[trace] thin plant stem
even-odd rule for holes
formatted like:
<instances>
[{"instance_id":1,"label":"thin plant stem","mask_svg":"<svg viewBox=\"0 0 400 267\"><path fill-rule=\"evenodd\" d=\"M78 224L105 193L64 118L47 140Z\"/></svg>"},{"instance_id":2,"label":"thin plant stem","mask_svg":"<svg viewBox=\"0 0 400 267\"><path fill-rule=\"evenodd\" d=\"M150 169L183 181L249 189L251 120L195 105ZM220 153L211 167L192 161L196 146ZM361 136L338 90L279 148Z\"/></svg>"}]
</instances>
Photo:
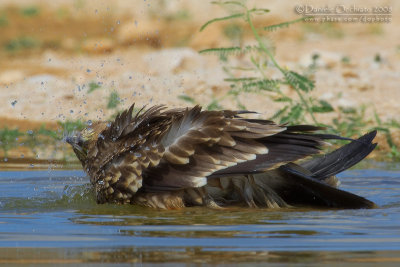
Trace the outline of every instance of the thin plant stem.
<instances>
[{"instance_id":1,"label":"thin plant stem","mask_svg":"<svg viewBox=\"0 0 400 267\"><path fill-rule=\"evenodd\" d=\"M285 75L285 71L277 62L272 54L269 50L264 44L255 27L251 19L250 12L251 14L250 10L246 9L246 18L255 37L260 47L268 56L276 68L284 75ZM311 109L306 100L303 96L299 90L299 89L294 86L293 86L302 103L306 108L307 111L311 117L314 123L319 124L316 119Z\"/></svg>"}]
</instances>

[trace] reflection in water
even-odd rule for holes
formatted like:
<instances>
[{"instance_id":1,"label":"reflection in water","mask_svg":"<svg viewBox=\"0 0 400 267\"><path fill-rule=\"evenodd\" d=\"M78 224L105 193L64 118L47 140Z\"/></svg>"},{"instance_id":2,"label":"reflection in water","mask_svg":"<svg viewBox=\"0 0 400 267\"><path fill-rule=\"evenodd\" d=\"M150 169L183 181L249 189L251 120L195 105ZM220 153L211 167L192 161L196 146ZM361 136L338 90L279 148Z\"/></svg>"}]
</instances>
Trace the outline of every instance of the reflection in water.
<instances>
[{"instance_id":1,"label":"reflection in water","mask_svg":"<svg viewBox=\"0 0 400 267\"><path fill-rule=\"evenodd\" d=\"M282 263L301 263L305 266L321 263L326 263L333 266L345 263L354 266L363 266L380 262L399 264L400 238L400 171L363 170L344 173L349 177L343 179L343 189L368 197L382 207L372 210L315 210L283 209L279 210L238 208L215 210L197 207L171 211L156 210L127 205L97 205L94 200L93 192L82 172L71 171L11 172L0 172L0 264L23 263L105 263L141 263L178 264L185 265L191 263L245 263L254 264L263 262L278 266Z\"/></svg>"},{"instance_id":2,"label":"reflection in water","mask_svg":"<svg viewBox=\"0 0 400 267\"><path fill-rule=\"evenodd\" d=\"M243 263L261 266L287 266L287 264L297 264L301 263L301 266L319 266L324 263L330 266L376 266L376 264L385 264L385 266L397 266L400 262L399 251L376 251L354 252L331 252L327 251L317 252L310 251L306 252L296 252L252 251L207 250L200 247L175 247L166 249L161 247L157 248L152 248L125 247L121 248L101 249L92 248L83 250L74 248L42 248L38 249L30 248L23 249L9 248L0 248L1 259L0 264L44 264L48 263L55 264L93 264L106 266L111 263L128 264L137 264L171 266L189 266L197 264L234 264Z\"/></svg>"}]
</instances>

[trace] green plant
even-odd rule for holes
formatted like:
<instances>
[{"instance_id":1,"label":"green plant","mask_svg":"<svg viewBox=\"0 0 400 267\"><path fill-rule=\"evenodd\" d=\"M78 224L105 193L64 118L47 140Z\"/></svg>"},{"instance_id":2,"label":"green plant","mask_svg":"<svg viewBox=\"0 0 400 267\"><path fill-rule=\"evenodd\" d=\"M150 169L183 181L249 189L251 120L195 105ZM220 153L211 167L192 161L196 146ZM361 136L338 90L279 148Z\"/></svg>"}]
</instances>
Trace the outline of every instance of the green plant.
<instances>
[{"instance_id":1,"label":"green plant","mask_svg":"<svg viewBox=\"0 0 400 267\"><path fill-rule=\"evenodd\" d=\"M178 98L184 101L188 102L192 104L195 104L196 103L195 99L185 94L181 95L179 95Z\"/></svg>"},{"instance_id":2,"label":"green plant","mask_svg":"<svg viewBox=\"0 0 400 267\"><path fill-rule=\"evenodd\" d=\"M400 149L396 143L393 140L392 130L400 131L400 124L398 121L392 120L388 122L383 122L375 110L374 114L375 120L378 126L374 128L384 133L386 140L390 150L388 151L388 155L390 159L396 160L400 160Z\"/></svg>"},{"instance_id":3,"label":"green plant","mask_svg":"<svg viewBox=\"0 0 400 267\"><path fill-rule=\"evenodd\" d=\"M2 14L4 13L0 14L0 27L3 27L8 25L9 23L8 19L6 15L7 14Z\"/></svg>"},{"instance_id":4,"label":"green plant","mask_svg":"<svg viewBox=\"0 0 400 267\"><path fill-rule=\"evenodd\" d=\"M179 10L172 14L165 15L164 19L167 21L183 20L188 20L191 16L190 12L188 10L184 9L180 10Z\"/></svg>"},{"instance_id":5,"label":"green plant","mask_svg":"<svg viewBox=\"0 0 400 267\"><path fill-rule=\"evenodd\" d=\"M349 64L351 62L351 58L348 56L343 56L341 60L342 63L345 64Z\"/></svg>"},{"instance_id":6,"label":"green plant","mask_svg":"<svg viewBox=\"0 0 400 267\"><path fill-rule=\"evenodd\" d=\"M360 135L367 126L367 123L365 117L365 113L366 107L362 105L359 109L351 108L339 108L339 112L337 117L332 120L332 129L341 135L350 137L354 137Z\"/></svg>"},{"instance_id":7,"label":"green plant","mask_svg":"<svg viewBox=\"0 0 400 267\"><path fill-rule=\"evenodd\" d=\"M93 82L91 82L87 85L89 86L88 93L90 93L96 90L97 89L101 88L101 85L98 83L91 81Z\"/></svg>"},{"instance_id":8,"label":"green plant","mask_svg":"<svg viewBox=\"0 0 400 267\"><path fill-rule=\"evenodd\" d=\"M282 103L282 108L272 116L272 119L278 120L283 123L290 121L293 123L303 123L309 121L319 124L314 114L333 111L332 105L325 101L319 101L311 97L309 93L314 89L314 82L305 75L295 71L286 68L279 64L274 55L274 48L265 36L270 32L285 28L293 24L304 20L304 18L256 28L253 22L254 16L263 15L267 14L270 10L266 9L254 8L250 9L240 1L226 1L212 3L224 6L234 6L237 11L233 14L219 18L215 18L206 22L200 29L200 32L212 24L221 21L230 21L236 19L242 19L249 27L253 36L256 41L256 45L215 48L206 49L199 52L202 54L209 53L213 53L218 55L226 61L229 56L239 55L243 58L245 56L250 64L246 71L250 71L255 75L251 77L237 77L232 74L232 70L238 70L241 66L230 67L229 65L224 68L229 77L224 80L230 83L230 91L227 93L236 101L238 108L246 108L240 101L239 96L243 93L262 93L274 101ZM271 68L280 73L280 77L273 79L269 78L268 74ZM292 98L288 97L284 89L288 87L295 91L297 98ZM231 24L236 26L229 31L236 34L242 32L237 29L239 24ZM209 106L216 107L220 99L213 99Z\"/></svg>"},{"instance_id":9,"label":"green plant","mask_svg":"<svg viewBox=\"0 0 400 267\"><path fill-rule=\"evenodd\" d=\"M344 37L345 35L344 31L342 30L341 25L338 24L340 23L327 22L323 22L325 23L306 23L302 24L305 32L310 32L325 36L329 38L335 39L339 39Z\"/></svg>"},{"instance_id":10,"label":"green plant","mask_svg":"<svg viewBox=\"0 0 400 267\"><path fill-rule=\"evenodd\" d=\"M16 147L18 144L19 137L23 136L23 132L22 134L18 129L9 129L6 127L0 130L0 146L4 153L5 157L9 156L8 155L8 151Z\"/></svg>"},{"instance_id":11,"label":"green plant","mask_svg":"<svg viewBox=\"0 0 400 267\"><path fill-rule=\"evenodd\" d=\"M346 137L357 137L367 132L375 129L384 134L389 148L386 152L388 157L394 160L400 160L400 148L393 135L395 131L399 132L400 123L394 120L383 122L375 113L375 124L371 118L366 118L366 105L355 108L339 108L335 110L328 101L314 99L309 95L314 89L312 78L317 68L318 54L312 55L312 63L301 73L282 67L274 57L274 49L264 35L265 31L275 31L301 21L305 18L277 24L256 28L252 21L252 16L266 14L269 10L256 8L248 9L242 2L234 1L213 3L221 5L233 5L238 8L234 13L228 16L210 20L203 25L200 30L203 30L211 24L221 21L229 21L235 19L242 19L249 25L254 38L258 42L252 46L239 46L211 48L200 51L201 54L213 53L219 56L224 70L228 77L223 80L230 83L230 89L228 93L218 98L213 98L207 106L208 109L221 109L220 101L228 97L233 97L240 109L247 109L240 101L239 96L244 93L252 93L268 97L274 101L281 103L282 108L277 111L271 118L282 123L288 122L293 123L310 123L319 124L314 113L327 113L335 111L337 115L327 126L330 132L334 132ZM229 59L233 56L240 56L241 63L245 57L248 63L231 67ZM192 104L197 103L196 99L188 95L179 95L180 99ZM268 70L274 69L281 76L270 79ZM287 86L296 92L297 98L287 95ZM341 59L342 64L351 64L351 58L346 56ZM251 73L250 75L234 76L239 71L243 73ZM380 62L381 56L375 56L375 61ZM344 141L334 141L340 143Z\"/></svg>"},{"instance_id":12,"label":"green plant","mask_svg":"<svg viewBox=\"0 0 400 267\"><path fill-rule=\"evenodd\" d=\"M5 44L5 49L10 52L16 52L21 50L25 50L35 48L39 46L39 41L32 37L31 37L22 36L15 39L11 40Z\"/></svg>"},{"instance_id":13,"label":"green plant","mask_svg":"<svg viewBox=\"0 0 400 267\"><path fill-rule=\"evenodd\" d=\"M40 12L39 8L35 6L31 6L23 8L20 11L20 12L23 16L30 17L37 16Z\"/></svg>"},{"instance_id":14,"label":"green plant","mask_svg":"<svg viewBox=\"0 0 400 267\"><path fill-rule=\"evenodd\" d=\"M24 133L23 145L30 148L31 151L35 154L41 149L45 149L49 146L53 146L58 142L62 140L62 136L56 131L47 129L44 124L42 124L39 129L32 130L28 130L25 135Z\"/></svg>"},{"instance_id":15,"label":"green plant","mask_svg":"<svg viewBox=\"0 0 400 267\"><path fill-rule=\"evenodd\" d=\"M222 108L222 107L218 102L216 99L214 99L207 105L206 109L209 110L221 110Z\"/></svg>"},{"instance_id":16,"label":"green plant","mask_svg":"<svg viewBox=\"0 0 400 267\"><path fill-rule=\"evenodd\" d=\"M117 108L118 105L120 104L121 100L117 92L116 91L112 91L109 96L107 106L108 109L112 109Z\"/></svg>"},{"instance_id":17,"label":"green plant","mask_svg":"<svg viewBox=\"0 0 400 267\"><path fill-rule=\"evenodd\" d=\"M88 125L79 119L78 120L72 121L68 120L64 122L59 121L58 123L61 128L62 128L64 133L70 133L74 131L80 131L86 127ZM56 135L56 136L60 137L57 135Z\"/></svg>"},{"instance_id":18,"label":"green plant","mask_svg":"<svg viewBox=\"0 0 400 267\"><path fill-rule=\"evenodd\" d=\"M235 23L231 23L224 27L223 31L224 35L228 37L231 41L233 43L241 44L242 43L243 35L244 30L243 29L239 24Z\"/></svg>"}]
</instances>

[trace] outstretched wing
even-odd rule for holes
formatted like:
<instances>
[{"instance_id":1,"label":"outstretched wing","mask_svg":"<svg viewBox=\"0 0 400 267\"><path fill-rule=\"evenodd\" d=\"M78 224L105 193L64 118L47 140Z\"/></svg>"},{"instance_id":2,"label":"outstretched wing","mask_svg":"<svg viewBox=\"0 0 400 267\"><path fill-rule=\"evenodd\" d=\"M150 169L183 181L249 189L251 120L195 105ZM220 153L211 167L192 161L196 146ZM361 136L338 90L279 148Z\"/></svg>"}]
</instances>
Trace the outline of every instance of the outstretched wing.
<instances>
[{"instance_id":1,"label":"outstretched wing","mask_svg":"<svg viewBox=\"0 0 400 267\"><path fill-rule=\"evenodd\" d=\"M269 121L262 123L248 121L237 117L238 113L230 111L203 111L197 106L184 112L183 116L173 122L170 128L160 140L160 144L166 149L159 165L144 171L143 176L143 190L150 192L155 191L175 190L183 188L198 187L206 185L208 177L219 171L226 170L239 164L254 160L259 156L268 154L268 147L259 140L286 130L284 126L277 125Z\"/></svg>"}]
</instances>

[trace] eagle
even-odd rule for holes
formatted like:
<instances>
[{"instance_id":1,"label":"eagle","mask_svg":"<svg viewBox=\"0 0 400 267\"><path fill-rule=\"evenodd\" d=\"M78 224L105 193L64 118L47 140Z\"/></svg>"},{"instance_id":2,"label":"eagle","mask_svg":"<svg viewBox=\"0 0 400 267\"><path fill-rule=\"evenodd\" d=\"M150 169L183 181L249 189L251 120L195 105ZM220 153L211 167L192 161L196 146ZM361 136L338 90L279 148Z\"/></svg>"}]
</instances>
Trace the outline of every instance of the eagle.
<instances>
[{"instance_id":1,"label":"eagle","mask_svg":"<svg viewBox=\"0 0 400 267\"><path fill-rule=\"evenodd\" d=\"M278 124L268 120L249 118L248 114L256 112L241 110L226 110L214 111L204 110L199 106L169 109L162 104L134 111L134 103L130 108L118 114L113 122L93 122L80 132L74 132L66 138L90 179L95 191L97 203L134 204L159 209L177 209L193 206L202 206L219 209L240 206L258 208L306 207L352 209L377 207L374 203L360 196L338 189L339 182L335 175L356 164L367 156L377 145L373 141L377 131L368 133L355 140L341 137L336 135L319 133L325 128L319 126ZM321 154L330 139L342 139L351 140L347 144L329 153Z\"/></svg>"}]
</instances>

